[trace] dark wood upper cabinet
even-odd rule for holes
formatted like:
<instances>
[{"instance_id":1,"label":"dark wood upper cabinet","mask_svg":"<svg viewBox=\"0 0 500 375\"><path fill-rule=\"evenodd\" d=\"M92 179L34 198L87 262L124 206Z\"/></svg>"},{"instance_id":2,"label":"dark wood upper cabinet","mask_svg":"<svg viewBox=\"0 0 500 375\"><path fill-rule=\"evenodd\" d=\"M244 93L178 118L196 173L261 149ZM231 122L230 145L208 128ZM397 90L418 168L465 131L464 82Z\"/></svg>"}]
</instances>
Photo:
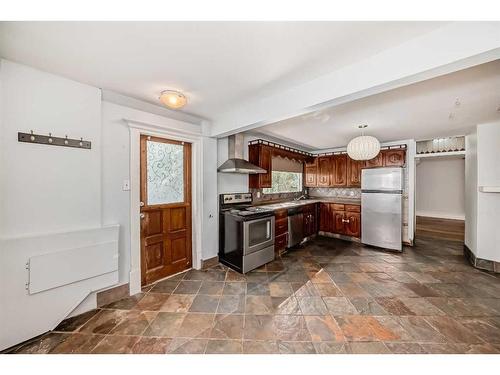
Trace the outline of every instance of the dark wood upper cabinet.
<instances>
[{"instance_id":1,"label":"dark wood upper cabinet","mask_svg":"<svg viewBox=\"0 0 500 375\"><path fill-rule=\"evenodd\" d=\"M389 150L384 150L382 151L384 162L384 166L388 167L395 166L404 166L405 164L405 154L406 154L405 150L399 149L387 149Z\"/></svg>"},{"instance_id":2,"label":"dark wood upper cabinet","mask_svg":"<svg viewBox=\"0 0 500 375\"><path fill-rule=\"evenodd\" d=\"M268 173L252 174L249 175L249 188L271 188L272 184L272 151L271 147L261 144L256 144L254 145L249 145L249 162L258 166L266 170Z\"/></svg>"},{"instance_id":3,"label":"dark wood upper cabinet","mask_svg":"<svg viewBox=\"0 0 500 375\"><path fill-rule=\"evenodd\" d=\"M360 187L361 185L361 171L365 164L364 161L352 160L354 159L348 158L347 161L347 186L350 187Z\"/></svg>"},{"instance_id":4,"label":"dark wood upper cabinet","mask_svg":"<svg viewBox=\"0 0 500 375\"><path fill-rule=\"evenodd\" d=\"M383 156L382 152L379 152L375 158L365 161L365 167L367 168L382 167L383 165Z\"/></svg>"},{"instance_id":5,"label":"dark wood upper cabinet","mask_svg":"<svg viewBox=\"0 0 500 375\"><path fill-rule=\"evenodd\" d=\"M406 151L405 149L387 149L379 152L379 154L374 158L365 162L365 168L384 167L396 167L405 165L405 161Z\"/></svg>"},{"instance_id":6,"label":"dark wood upper cabinet","mask_svg":"<svg viewBox=\"0 0 500 375\"><path fill-rule=\"evenodd\" d=\"M331 186L336 187L340 187L347 186L347 161L348 157L344 154L340 155L335 155L332 157L333 161L333 165L331 182Z\"/></svg>"},{"instance_id":7,"label":"dark wood upper cabinet","mask_svg":"<svg viewBox=\"0 0 500 375\"><path fill-rule=\"evenodd\" d=\"M304 168L304 172L305 176L304 181L304 186L309 187L316 187L317 185L317 179L318 169L317 158L313 158L310 162L306 162Z\"/></svg>"},{"instance_id":8,"label":"dark wood upper cabinet","mask_svg":"<svg viewBox=\"0 0 500 375\"><path fill-rule=\"evenodd\" d=\"M332 168L331 157L327 156L325 157L319 157L317 162L318 162L317 185L318 186L322 187L326 187L330 186L330 182L331 172Z\"/></svg>"},{"instance_id":9,"label":"dark wood upper cabinet","mask_svg":"<svg viewBox=\"0 0 500 375\"><path fill-rule=\"evenodd\" d=\"M359 161L349 158L347 154L341 154L317 157L307 160L304 165L304 187L361 187L361 172L363 168L390 167L405 166L406 149L397 148L399 149L390 149L382 150L375 158L365 161Z\"/></svg>"}]
</instances>

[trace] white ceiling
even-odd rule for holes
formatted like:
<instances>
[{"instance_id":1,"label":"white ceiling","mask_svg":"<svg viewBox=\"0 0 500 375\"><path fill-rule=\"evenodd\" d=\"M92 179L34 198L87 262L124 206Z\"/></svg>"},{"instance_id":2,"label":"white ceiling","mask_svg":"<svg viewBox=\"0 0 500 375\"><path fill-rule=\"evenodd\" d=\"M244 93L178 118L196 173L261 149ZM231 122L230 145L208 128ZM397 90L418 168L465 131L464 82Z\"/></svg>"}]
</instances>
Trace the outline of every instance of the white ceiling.
<instances>
[{"instance_id":1,"label":"white ceiling","mask_svg":"<svg viewBox=\"0 0 500 375\"><path fill-rule=\"evenodd\" d=\"M190 100L183 111L214 120L221 114L256 97L270 95L368 57L435 29L445 24L435 22L197 22L1 22L0 26L0 56L85 83L156 104L160 91L169 88L184 91ZM317 139L310 133L304 137L304 141L313 145L339 144L340 138L336 135L329 138ZM297 138L297 120L292 120L289 127L282 124L277 126L287 134Z\"/></svg>"},{"instance_id":2,"label":"white ceiling","mask_svg":"<svg viewBox=\"0 0 500 375\"><path fill-rule=\"evenodd\" d=\"M366 134L375 136L382 141L393 141L407 139L428 139L437 137L466 134L478 123L500 119L500 59L492 62L457 72L332 107L313 113L292 118L259 128L254 131L283 139L311 150L327 149L346 146L350 139L359 135L358 124L369 124Z\"/></svg>"}]
</instances>

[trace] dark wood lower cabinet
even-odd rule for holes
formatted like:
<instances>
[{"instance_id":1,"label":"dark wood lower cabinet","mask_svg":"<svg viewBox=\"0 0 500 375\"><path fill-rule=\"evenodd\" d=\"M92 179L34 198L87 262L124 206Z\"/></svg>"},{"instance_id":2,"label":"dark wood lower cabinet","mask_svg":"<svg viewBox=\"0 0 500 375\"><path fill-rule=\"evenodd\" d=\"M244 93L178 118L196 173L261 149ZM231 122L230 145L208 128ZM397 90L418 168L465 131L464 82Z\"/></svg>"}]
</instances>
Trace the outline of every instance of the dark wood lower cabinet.
<instances>
[{"instance_id":1,"label":"dark wood lower cabinet","mask_svg":"<svg viewBox=\"0 0 500 375\"><path fill-rule=\"evenodd\" d=\"M279 255L279 254L283 253L287 246L288 242L288 233L287 233L279 236L275 237L275 254Z\"/></svg>"},{"instance_id":2,"label":"dark wood lower cabinet","mask_svg":"<svg viewBox=\"0 0 500 375\"><path fill-rule=\"evenodd\" d=\"M280 255L286 248L288 241L288 212L285 208L284 210L279 210L275 212L275 254Z\"/></svg>"},{"instance_id":3,"label":"dark wood lower cabinet","mask_svg":"<svg viewBox=\"0 0 500 375\"><path fill-rule=\"evenodd\" d=\"M325 232L330 232L330 221L331 223L330 215L331 217L330 211L330 204L328 203L320 203L319 224L319 230Z\"/></svg>"},{"instance_id":4,"label":"dark wood lower cabinet","mask_svg":"<svg viewBox=\"0 0 500 375\"><path fill-rule=\"evenodd\" d=\"M317 233L317 205L315 204L313 205L304 206L303 211L304 234L304 237L308 237L313 235Z\"/></svg>"},{"instance_id":5,"label":"dark wood lower cabinet","mask_svg":"<svg viewBox=\"0 0 500 375\"><path fill-rule=\"evenodd\" d=\"M340 234L345 234L345 229L344 222L345 212L343 211L333 211L333 213L332 218L333 216L332 224L333 224L331 229L330 232Z\"/></svg>"},{"instance_id":6,"label":"dark wood lower cabinet","mask_svg":"<svg viewBox=\"0 0 500 375\"><path fill-rule=\"evenodd\" d=\"M316 234L318 230L323 232L339 234L347 236L360 238L361 232L361 214L359 205L355 205L332 203L320 203L318 204L312 204L304 206L302 210L303 214L303 223L304 237L309 237ZM275 251L276 255L282 254L285 250L288 244L288 213L286 209L275 211Z\"/></svg>"},{"instance_id":7,"label":"dark wood lower cabinet","mask_svg":"<svg viewBox=\"0 0 500 375\"><path fill-rule=\"evenodd\" d=\"M348 212L346 212L345 216L347 221L344 226L345 232L346 235L359 238L361 234L361 223L360 219L361 217L360 213Z\"/></svg>"},{"instance_id":8,"label":"dark wood lower cabinet","mask_svg":"<svg viewBox=\"0 0 500 375\"><path fill-rule=\"evenodd\" d=\"M319 230L325 232L339 234L359 238L361 234L361 220L360 205L348 205L333 203L320 203L319 226Z\"/></svg>"}]
</instances>

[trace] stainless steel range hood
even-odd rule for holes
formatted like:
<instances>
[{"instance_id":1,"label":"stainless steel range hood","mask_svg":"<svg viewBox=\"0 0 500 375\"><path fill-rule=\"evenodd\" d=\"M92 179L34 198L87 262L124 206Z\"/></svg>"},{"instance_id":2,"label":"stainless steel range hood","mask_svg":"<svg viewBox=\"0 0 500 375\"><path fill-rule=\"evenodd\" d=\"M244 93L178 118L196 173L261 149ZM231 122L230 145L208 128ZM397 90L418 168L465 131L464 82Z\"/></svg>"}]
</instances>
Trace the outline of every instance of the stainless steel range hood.
<instances>
[{"instance_id":1,"label":"stainless steel range hood","mask_svg":"<svg viewBox=\"0 0 500 375\"><path fill-rule=\"evenodd\" d=\"M243 159L244 142L244 138L243 134L236 134L228 137L228 160L223 163L217 170L219 172L230 173L253 174L264 173L268 172L264 169L259 167Z\"/></svg>"}]
</instances>

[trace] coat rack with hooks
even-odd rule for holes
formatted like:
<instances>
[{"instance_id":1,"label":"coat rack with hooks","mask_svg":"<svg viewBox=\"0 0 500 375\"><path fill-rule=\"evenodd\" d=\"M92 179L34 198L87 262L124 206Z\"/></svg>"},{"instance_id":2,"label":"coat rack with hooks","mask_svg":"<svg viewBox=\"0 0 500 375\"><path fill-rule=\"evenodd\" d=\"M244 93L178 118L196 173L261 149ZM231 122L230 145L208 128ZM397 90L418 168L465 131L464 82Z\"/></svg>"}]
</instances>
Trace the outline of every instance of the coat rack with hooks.
<instances>
[{"instance_id":1,"label":"coat rack with hooks","mask_svg":"<svg viewBox=\"0 0 500 375\"><path fill-rule=\"evenodd\" d=\"M32 131L29 133L18 132L18 142L34 143L58 146L78 148L85 149L91 149L91 142L83 140L83 138L77 139L72 139L67 137L67 134L64 138L62 137L54 137L50 132L48 136L47 135L35 134Z\"/></svg>"}]
</instances>

